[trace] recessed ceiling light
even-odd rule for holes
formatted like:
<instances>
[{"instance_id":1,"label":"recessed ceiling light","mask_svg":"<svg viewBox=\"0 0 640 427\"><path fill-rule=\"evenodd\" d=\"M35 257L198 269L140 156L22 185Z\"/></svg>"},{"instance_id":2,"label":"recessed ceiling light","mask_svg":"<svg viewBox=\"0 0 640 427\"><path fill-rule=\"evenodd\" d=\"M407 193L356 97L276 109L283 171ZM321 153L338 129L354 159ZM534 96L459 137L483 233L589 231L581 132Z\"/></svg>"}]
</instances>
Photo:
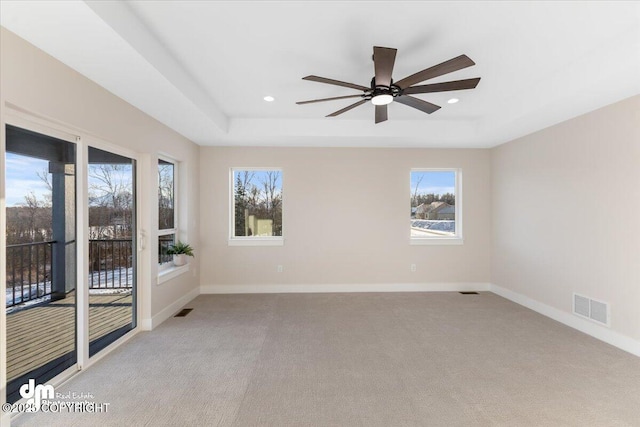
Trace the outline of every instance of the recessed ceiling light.
<instances>
[{"instance_id":1,"label":"recessed ceiling light","mask_svg":"<svg viewBox=\"0 0 640 427\"><path fill-rule=\"evenodd\" d=\"M268 102L272 102L276 99L272 96L265 96L263 99Z\"/></svg>"},{"instance_id":2,"label":"recessed ceiling light","mask_svg":"<svg viewBox=\"0 0 640 427\"><path fill-rule=\"evenodd\" d=\"M447 101L450 104L454 104L460 101L456 98L452 98Z\"/></svg>"}]
</instances>

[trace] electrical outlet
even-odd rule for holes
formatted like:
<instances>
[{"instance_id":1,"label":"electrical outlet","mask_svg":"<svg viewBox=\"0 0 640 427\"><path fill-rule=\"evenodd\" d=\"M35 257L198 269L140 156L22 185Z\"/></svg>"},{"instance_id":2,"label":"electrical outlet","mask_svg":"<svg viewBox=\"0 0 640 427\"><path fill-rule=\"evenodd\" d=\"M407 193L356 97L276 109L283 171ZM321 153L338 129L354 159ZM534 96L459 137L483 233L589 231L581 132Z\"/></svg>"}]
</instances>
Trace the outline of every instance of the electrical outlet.
<instances>
[{"instance_id":1,"label":"electrical outlet","mask_svg":"<svg viewBox=\"0 0 640 427\"><path fill-rule=\"evenodd\" d=\"M416 264L411 264L410 267L410 271L412 272L416 272Z\"/></svg>"},{"instance_id":2,"label":"electrical outlet","mask_svg":"<svg viewBox=\"0 0 640 427\"><path fill-rule=\"evenodd\" d=\"M283 271L283 265L277 265L277 271L278 273L282 273Z\"/></svg>"}]
</instances>

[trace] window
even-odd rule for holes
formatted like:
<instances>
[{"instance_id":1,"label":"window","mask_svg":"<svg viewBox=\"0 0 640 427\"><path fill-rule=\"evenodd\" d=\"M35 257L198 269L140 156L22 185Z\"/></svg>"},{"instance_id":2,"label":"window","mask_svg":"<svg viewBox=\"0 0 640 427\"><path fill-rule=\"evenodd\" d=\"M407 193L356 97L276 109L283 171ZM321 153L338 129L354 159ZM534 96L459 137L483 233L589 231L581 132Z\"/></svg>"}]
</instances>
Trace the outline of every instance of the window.
<instances>
[{"instance_id":1,"label":"window","mask_svg":"<svg viewBox=\"0 0 640 427\"><path fill-rule=\"evenodd\" d=\"M172 260L172 256L167 254L167 249L176 242L177 234L177 230L176 226L177 222L175 204L175 179L176 167L174 163L163 159L158 159L158 219L159 223L158 240L158 261L161 266L169 266Z\"/></svg>"},{"instance_id":2,"label":"window","mask_svg":"<svg viewBox=\"0 0 640 427\"><path fill-rule=\"evenodd\" d=\"M411 191L410 228L411 244L462 244L461 191L461 171L456 169L412 169L410 180Z\"/></svg>"},{"instance_id":3,"label":"window","mask_svg":"<svg viewBox=\"0 0 640 427\"><path fill-rule=\"evenodd\" d=\"M282 179L282 171L278 169L233 168L230 173L231 199L230 245L283 245L283 236L282 210L283 204Z\"/></svg>"}]
</instances>

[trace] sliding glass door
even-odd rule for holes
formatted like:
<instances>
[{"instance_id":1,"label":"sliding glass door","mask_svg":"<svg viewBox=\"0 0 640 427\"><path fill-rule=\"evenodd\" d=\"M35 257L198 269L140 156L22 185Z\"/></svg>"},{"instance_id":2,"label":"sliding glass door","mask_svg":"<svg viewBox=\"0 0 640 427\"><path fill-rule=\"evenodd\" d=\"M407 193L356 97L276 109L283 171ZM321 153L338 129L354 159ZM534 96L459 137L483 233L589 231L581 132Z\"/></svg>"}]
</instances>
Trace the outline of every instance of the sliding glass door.
<instances>
[{"instance_id":1,"label":"sliding glass door","mask_svg":"<svg viewBox=\"0 0 640 427\"><path fill-rule=\"evenodd\" d=\"M67 369L86 364L86 355L93 356L136 327L137 242L136 237L136 164L135 158L83 145L79 138L39 125L31 129L46 130L42 133L6 124L5 184L6 246L1 253L6 266L6 324L0 325L6 337L6 357L1 358L7 373L7 401L13 403L20 399L20 387L33 379L38 384L46 383ZM88 222L76 220L79 212L88 212ZM76 175L83 176L86 170L86 182L78 182Z\"/></svg>"},{"instance_id":2,"label":"sliding glass door","mask_svg":"<svg viewBox=\"0 0 640 427\"><path fill-rule=\"evenodd\" d=\"M135 327L136 287L136 227L135 160L89 146L88 153L88 199L89 221L88 243L89 253L89 275L88 279L89 297L89 356L93 355L122 336Z\"/></svg>"},{"instance_id":3,"label":"sliding glass door","mask_svg":"<svg viewBox=\"0 0 640 427\"><path fill-rule=\"evenodd\" d=\"M68 141L7 125L6 130L6 231L6 336L7 402L14 402L20 399L19 388L31 378L42 384L77 363L76 326L77 295L76 266L76 145Z\"/></svg>"}]
</instances>

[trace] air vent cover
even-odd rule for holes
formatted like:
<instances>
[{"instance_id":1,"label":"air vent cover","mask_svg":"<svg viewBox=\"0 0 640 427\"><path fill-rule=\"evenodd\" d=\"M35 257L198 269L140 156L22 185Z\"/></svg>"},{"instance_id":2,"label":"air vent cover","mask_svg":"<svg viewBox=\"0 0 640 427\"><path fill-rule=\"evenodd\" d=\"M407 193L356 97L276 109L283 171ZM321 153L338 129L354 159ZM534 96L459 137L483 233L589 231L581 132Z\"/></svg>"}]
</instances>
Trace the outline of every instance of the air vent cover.
<instances>
[{"instance_id":1,"label":"air vent cover","mask_svg":"<svg viewBox=\"0 0 640 427\"><path fill-rule=\"evenodd\" d=\"M610 316L608 303L596 300L574 293L573 296L573 313L609 327Z\"/></svg>"},{"instance_id":2,"label":"air vent cover","mask_svg":"<svg viewBox=\"0 0 640 427\"><path fill-rule=\"evenodd\" d=\"M598 301L590 300L590 318L595 321L608 325L607 304Z\"/></svg>"},{"instance_id":3,"label":"air vent cover","mask_svg":"<svg viewBox=\"0 0 640 427\"><path fill-rule=\"evenodd\" d=\"M184 317L190 313L193 309L191 308L187 308L183 309L174 316L175 317Z\"/></svg>"},{"instance_id":4,"label":"air vent cover","mask_svg":"<svg viewBox=\"0 0 640 427\"><path fill-rule=\"evenodd\" d=\"M578 314L585 317L589 317L590 311L590 301L588 298L575 294L574 295L574 313Z\"/></svg>"}]
</instances>

